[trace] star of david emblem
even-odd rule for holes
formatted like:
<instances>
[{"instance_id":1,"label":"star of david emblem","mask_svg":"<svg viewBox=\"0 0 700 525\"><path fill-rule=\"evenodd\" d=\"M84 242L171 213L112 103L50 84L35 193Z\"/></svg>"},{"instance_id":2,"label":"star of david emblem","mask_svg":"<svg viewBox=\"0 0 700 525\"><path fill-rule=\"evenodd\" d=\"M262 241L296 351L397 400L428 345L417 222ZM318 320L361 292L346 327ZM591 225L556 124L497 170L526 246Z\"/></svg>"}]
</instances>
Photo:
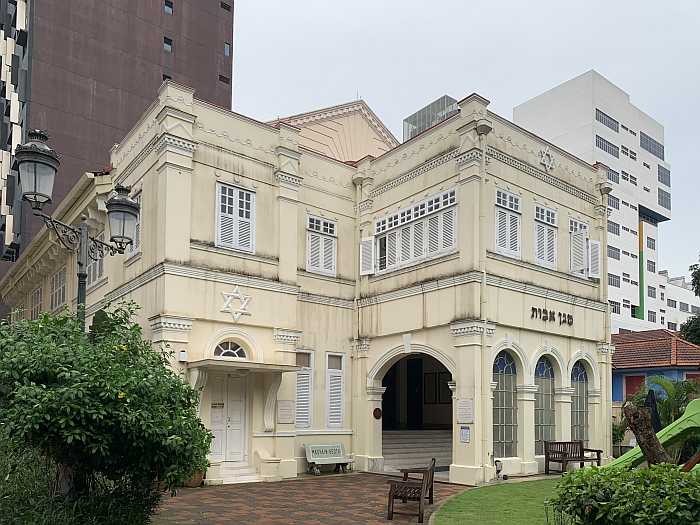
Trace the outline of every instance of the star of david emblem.
<instances>
[{"instance_id":1,"label":"star of david emblem","mask_svg":"<svg viewBox=\"0 0 700 525\"><path fill-rule=\"evenodd\" d=\"M539 154L540 160L540 164L544 166L545 171L551 171L554 167L555 163L554 158L550 151L549 146L541 150Z\"/></svg>"},{"instance_id":2,"label":"star of david emblem","mask_svg":"<svg viewBox=\"0 0 700 525\"><path fill-rule=\"evenodd\" d=\"M229 293L223 292L222 295L224 299L224 304L221 311L230 313L234 322L238 322L242 315L251 315L248 309L248 306L251 300L251 296L245 294L240 291L240 287L237 285L232 292ZM238 301L238 308L233 300Z\"/></svg>"}]
</instances>

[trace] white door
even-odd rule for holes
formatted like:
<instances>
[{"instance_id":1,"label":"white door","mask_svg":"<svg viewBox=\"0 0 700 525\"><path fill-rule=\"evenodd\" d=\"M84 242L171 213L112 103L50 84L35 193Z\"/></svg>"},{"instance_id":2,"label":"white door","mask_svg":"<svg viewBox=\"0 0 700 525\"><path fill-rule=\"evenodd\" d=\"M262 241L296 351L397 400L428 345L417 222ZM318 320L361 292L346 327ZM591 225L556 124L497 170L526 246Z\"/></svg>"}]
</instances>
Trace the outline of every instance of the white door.
<instances>
[{"instance_id":1,"label":"white door","mask_svg":"<svg viewBox=\"0 0 700 525\"><path fill-rule=\"evenodd\" d=\"M245 378L234 376L221 375L223 376L211 376L210 381L211 389L210 426L213 436L210 454L211 459L237 462L245 460L245 425L246 385Z\"/></svg>"},{"instance_id":2,"label":"white door","mask_svg":"<svg viewBox=\"0 0 700 525\"><path fill-rule=\"evenodd\" d=\"M245 448L245 430L244 426L245 420L245 379L241 377L228 376L228 385L226 435L226 446L225 461L243 461Z\"/></svg>"}]
</instances>

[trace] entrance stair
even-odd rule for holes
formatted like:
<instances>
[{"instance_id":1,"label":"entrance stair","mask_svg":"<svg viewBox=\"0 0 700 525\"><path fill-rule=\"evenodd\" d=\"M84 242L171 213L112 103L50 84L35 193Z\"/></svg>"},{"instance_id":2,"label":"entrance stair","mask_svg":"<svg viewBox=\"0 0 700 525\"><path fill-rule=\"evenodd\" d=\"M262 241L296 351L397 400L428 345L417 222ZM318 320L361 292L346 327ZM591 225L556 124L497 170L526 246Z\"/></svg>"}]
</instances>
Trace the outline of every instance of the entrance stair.
<instances>
[{"instance_id":1,"label":"entrance stair","mask_svg":"<svg viewBox=\"0 0 700 525\"><path fill-rule=\"evenodd\" d=\"M452 461L452 432L449 428L442 430L384 430L382 436L383 444L384 470L388 472L395 472L402 468L409 468L422 467L428 464L432 457L436 458L436 467L449 467Z\"/></svg>"}]
</instances>

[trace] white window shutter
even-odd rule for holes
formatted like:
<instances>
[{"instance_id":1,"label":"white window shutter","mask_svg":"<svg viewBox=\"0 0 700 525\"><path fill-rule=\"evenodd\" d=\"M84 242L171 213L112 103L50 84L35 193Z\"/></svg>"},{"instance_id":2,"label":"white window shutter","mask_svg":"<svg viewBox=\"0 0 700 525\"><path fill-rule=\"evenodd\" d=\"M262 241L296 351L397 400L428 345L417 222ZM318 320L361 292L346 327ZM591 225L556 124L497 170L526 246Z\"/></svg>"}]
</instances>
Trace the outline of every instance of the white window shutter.
<instances>
[{"instance_id":1,"label":"white window shutter","mask_svg":"<svg viewBox=\"0 0 700 525\"><path fill-rule=\"evenodd\" d=\"M589 257L589 271L588 273L590 278L600 278L601 274L601 246L600 241L590 240L588 245Z\"/></svg>"},{"instance_id":2,"label":"white window shutter","mask_svg":"<svg viewBox=\"0 0 700 525\"><path fill-rule=\"evenodd\" d=\"M425 221L419 221L413 225L413 254L415 258L419 258L423 256L424 252L424 229Z\"/></svg>"},{"instance_id":3,"label":"white window shutter","mask_svg":"<svg viewBox=\"0 0 700 525\"><path fill-rule=\"evenodd\" d=\"M312 403L312 370L307 368L303 368L297 372L296 397L296 426L300 428L309 428L311 425Z\"/></svg>"},{"instance_id":4,"label":"white window shutter","mask_svg":"<svg viewBox=\"0 0 700 525\"><path fill-rule=\"evenodd\" d=\"M412 251L411 242L412 226L407 226L400 229L400 235L400 258L402 262L406 262L410 260Z\"/></svg>"},{"instance_id":5,"label":"white window shutter","mask_svg":"<svg viewBox=\"0 0 700 525\"><path fill-rule=\"evenodd\" d=\"M449 249L455 245L455 213L456 211L454 207L445 211L442 215L443 236L442 247L444 249Z\"/></svg>"},{"instance_id":6,"label":"white window shutter","mask_svg":"<svg viewBox=\"0 0 700 525\"><path fill-rule=\"evenodd\" d=\"M219 184L217 187L217 197L216 201L217 211L217 235L216 244L220 246L232 248L235 247L235 218L232 205L235 198L235 193L231 196L233 189Z\"/></svg>"},{"instance_id":7,"label":"white window shutter","mask_svg":"<svg viewBox=\"0 0 700 525\"><path fill-rule=\"evenodd\" d=\"M366 238L362 238L360 242L360 275L369 275L374 273L374 237L368 237Z\"/></svg>"},{"instance_id":8,"label":"white window shutter","mask_svg":"<svg viewBox=\"0 0 700 525\"><path fill-rule=\"evenodd\" d=\"M387 267L391 267L397 264L397 231L392 231L387 234Z\"/></svg>"},{"instance_id":9,"label":"white window shutter","mask_svg":"<svg viewBox=\"0 0 700 525\"><path fill-rule=\"evenodd\" d=\"M321 269L321 237L319 234L312 232L308 232L307 237L307 270L312 271L317 271Z\"/></svg>"},{"instance_id":10,"label":"white window shutter","mask_svg":"<svg viewBox=\"0 0 700 525\"><path fill-rule=\"evenodd\" d=\"M546 263L546 228L543 224L539 222L535 222L535 258L538 263Z\"/></svg>"},{"instance_id":11,"label":"white window shutter","mask_svg":"<svg viewBox=\"0 0 700 525\"><path fill-rule=\"evenodd\" d=\"M581 274L585 272L586 266L586 246L587 232L584 230L580 230L575 232L571 233L570 258L570 268L571 272Z\"/></svg>"},{"instance_id":12,"label":"white window shutter","mask_svg":"<svg viewBox=\"0 0 700 525\"><path fill-rule=\"evenodd\" d=\"M497 207L496 212L496 247L502 249L508 249L507 233L508 229L507 222L508 218L507 213L503 210Z\"/></svg>"},{"instance_id":13,"label":"white window shutter","mask_svg":"<svg viewBox=\"0 0 700 525\"><path fill-rule=\"evenodd\" d=\"M242 250L254 252L255 218L255 193L239 190L236 202L237 214L236 220L237 222L236 226L237 230L236 235L236 247Z\"/></svg>"},{"instance_id":14,"label":"white window shutter","mask_svg":"<svg viewBox=\"0 0 700 525\"><path fill-rule=\"evenodd\" d=\"M334 274L336 273L336 239L332 237L322 237L323 253L323 261L322 270L327 273Z\"/></svg>"},{"instance_id":15,"label":"white window shutter","mask_svg":"<svg viewBox=\"0 0 700 525\"><path fill-rule=\"evenodd\" d=\"M435 215L428 218L428 244L427 253L433 253L438 251L440 246L440 231L439 216Z\"/></svg>"},{"instance_id":16,"label":"white window shutter","mask_svg":"<svg viewBox=\"0 0 700 525\"><path fill-rule=\"evenodd\" d=\"M328 410L327 414L328 420L326 425L330 428L338 428L342 427L343 421L343 370L328 370L327 374Z\"/></svg>"},{"instance_id":17,"label":"white window shutter","mask_svg":"<svg viewBox=\"0 0 700 525\"><path fill-rule=\"evenodd\" d=\"M520 250L520 216L516 214L510 213L508 218L509 224L509 244L508 249L514 254L519 254Z\"/></svg>"},{"instance_id":18,"label":"white window shutter","mask_svg":"<svg viewBox=\"0 0 700 525\"><path fill-rule=\"evenodd\" d=\"M557 243L556 238L556 229L549 227L546 232L546 261L548 265L552 266L556 266L556 247Z\"/></svg>"}]
</instances>

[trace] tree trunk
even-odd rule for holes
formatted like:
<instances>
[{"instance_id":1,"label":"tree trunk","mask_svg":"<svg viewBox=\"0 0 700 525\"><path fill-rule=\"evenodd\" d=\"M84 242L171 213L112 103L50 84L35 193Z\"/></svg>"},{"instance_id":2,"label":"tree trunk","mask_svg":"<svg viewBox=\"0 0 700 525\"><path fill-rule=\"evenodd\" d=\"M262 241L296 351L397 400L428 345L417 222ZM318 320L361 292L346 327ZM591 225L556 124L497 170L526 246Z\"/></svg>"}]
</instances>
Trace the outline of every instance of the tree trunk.
<instances>
[{"instance_id":1,"label":"tree trunk","mask_svg":"<svg viewBox=\"0 0 700 525\"><path fill-rule=\"evenodd\" d=\"M624 414L630 428L634 434L648 464L650 465L662 463L672 463L672 460L659 441L653 429L651 421L651 417L648 409L644 407L638 407L628 402L623 408Z\"/></svg>"}]
</instances>

